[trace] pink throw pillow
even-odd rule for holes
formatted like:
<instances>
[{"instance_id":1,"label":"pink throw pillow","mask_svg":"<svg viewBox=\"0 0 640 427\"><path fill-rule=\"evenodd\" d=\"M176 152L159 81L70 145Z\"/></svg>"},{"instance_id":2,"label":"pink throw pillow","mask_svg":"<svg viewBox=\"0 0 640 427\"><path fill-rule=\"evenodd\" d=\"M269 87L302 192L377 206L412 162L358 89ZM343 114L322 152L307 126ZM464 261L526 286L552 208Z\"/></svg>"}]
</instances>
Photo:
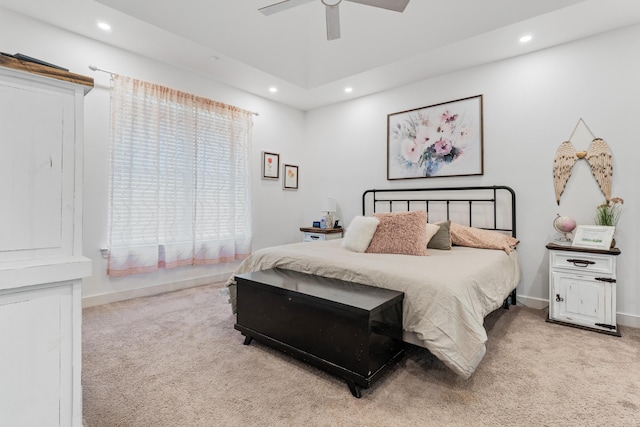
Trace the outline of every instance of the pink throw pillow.
<instances>
[{"instance_id":1,"label":"pink throw pillow","mask_svg":"<svg viewBox=\"0 0 640 427\"><path fill-rule=\"evenodd\" d=\"M374 214L380 221L369 246L366 251L368 253L376 253L399 254L423 256L427 255L427 245L428 241L426 228L427 218L427 213L424 211L412 211L410 212L382 213Z\"/></svg>"},{"instance_id":2,"label":"pink throw pillow","mask_svg":"<svg viewBox=\"0 0 640 427\"><path fill-rule=\"evenodd\" d=\"M499 249L503 250L507 253L511 252L520 241L515 238L496 231L481 229L457 224L452 222L450 229L452 242L454 245L471 247L489 249Z\"/></svg>"}]
</instances>

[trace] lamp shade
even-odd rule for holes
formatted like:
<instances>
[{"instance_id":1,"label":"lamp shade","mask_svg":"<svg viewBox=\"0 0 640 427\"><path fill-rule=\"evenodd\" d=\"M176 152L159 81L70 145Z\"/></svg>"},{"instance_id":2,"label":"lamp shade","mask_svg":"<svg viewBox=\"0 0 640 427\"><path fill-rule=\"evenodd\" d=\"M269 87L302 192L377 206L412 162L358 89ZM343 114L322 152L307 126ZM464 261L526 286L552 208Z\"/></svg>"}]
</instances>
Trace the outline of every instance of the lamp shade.
<instances>
[{"instance_id":1,"label":"lamp shade","mask_svg":"<svg viewBox=\"0 0 640 427\"><path fill-rule=\"evenodd\" d=\"M330 197L327 197L323 202L321 211L324 212L335 212L336 210L336 200Z\"/></svg>"}]
</instances>

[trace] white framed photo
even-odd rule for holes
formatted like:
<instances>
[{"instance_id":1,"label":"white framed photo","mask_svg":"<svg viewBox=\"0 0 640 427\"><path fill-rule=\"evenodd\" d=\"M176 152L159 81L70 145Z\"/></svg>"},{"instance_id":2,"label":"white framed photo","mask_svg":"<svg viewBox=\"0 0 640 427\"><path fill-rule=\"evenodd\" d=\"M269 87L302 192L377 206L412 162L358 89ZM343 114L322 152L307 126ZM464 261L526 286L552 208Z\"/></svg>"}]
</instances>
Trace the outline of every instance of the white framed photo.
<instances>
[{"instance_id":1,"label":"white framed photo","mask_svg":"<svg viewBox=\"0 0 640 427\"><path fill-rule=\"evenodd\" d=\"M279 154L262 151L262 179L279 179L279 161L280 157Z\"/></svg>"},{"instance_id":2,"label":"white framed photo","mask_svg":"<svg viewBox=\"0 0 640 427\"><path fill-rule=\"evenodd\" d=\"M593 249L608 250L610 249L611 244L615 230L615 226L580 225L576 229L574 238L571 246L589 248Z\"/></svg>"},{"instance_id":3,"label":"white framed photo","mask_svg":"<svg viewBox=\"0 0 640 427\"><path fill-rule=\"evenodd\" d=\"M298 189L298 166L286 164L283 164L284 177L283 186L284 189Z\"/></svg>"}]
</instances>

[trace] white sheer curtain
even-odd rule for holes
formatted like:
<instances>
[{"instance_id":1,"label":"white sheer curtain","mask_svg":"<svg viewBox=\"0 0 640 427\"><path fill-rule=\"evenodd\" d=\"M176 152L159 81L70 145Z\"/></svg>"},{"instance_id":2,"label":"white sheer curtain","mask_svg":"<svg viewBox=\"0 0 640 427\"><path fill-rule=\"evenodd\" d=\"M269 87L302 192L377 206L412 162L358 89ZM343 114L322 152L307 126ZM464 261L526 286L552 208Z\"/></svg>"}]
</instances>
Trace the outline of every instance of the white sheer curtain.
<instances>
[{"instance_id":1,"label":"white sheer curtain","mask_svg":"<svg viewBox=\"0 0 640 427\"><path fill-rule=\"evenodd\" d=\"M109 239L108 275L117 276L154 271L161 268L231 262L248 256L251 251L250 159L252 122L252 113L238 108L157 85L114 74L111 95Z\"/></svg>"}]
</instances>

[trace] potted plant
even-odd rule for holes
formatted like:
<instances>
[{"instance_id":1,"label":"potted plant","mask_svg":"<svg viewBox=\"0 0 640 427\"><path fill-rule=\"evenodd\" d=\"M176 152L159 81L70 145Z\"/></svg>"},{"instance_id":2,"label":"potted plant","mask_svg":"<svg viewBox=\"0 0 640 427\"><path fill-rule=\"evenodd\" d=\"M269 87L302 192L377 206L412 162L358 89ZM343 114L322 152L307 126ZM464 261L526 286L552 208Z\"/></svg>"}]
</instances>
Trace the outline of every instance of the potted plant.
<instances>
[{"instance_id":1,"label":"potted plant","mask_svg":"<svg viewBox=\"0 0 640 427\"><path fill-rule=\"evenodd\" d=\"M619 219L622 213L624 200L621 198L615 197L608 200L604 203L596 207L596 214L594 220L596 225L609 226L616 226ZM611 248L614 248L616 243L614 238L611 243Z\"/></svg>"},{"instance_id":2,"label":"potted plant","mask_svg":"<svg viewBox=\"0 0 640 427\"><path fill-rule=\"evenodd\" d=\"M604 203L596 207L595 224L605 226L616 226L617 223L622 213L622 206L625 201L621 198L615 197L608 200Z\"/></svg>"}]
</instances>

